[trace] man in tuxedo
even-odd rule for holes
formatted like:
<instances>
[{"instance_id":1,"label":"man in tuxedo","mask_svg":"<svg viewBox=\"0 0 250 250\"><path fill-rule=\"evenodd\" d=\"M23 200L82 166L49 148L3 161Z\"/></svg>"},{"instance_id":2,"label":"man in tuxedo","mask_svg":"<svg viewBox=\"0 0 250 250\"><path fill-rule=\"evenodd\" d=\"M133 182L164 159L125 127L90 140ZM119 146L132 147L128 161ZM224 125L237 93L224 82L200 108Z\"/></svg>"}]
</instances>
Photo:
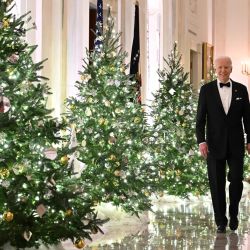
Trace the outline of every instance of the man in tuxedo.
<instances>
[{"instance_id":1,"label":"man in tuxedo","mask_svg":"<svg viewBox=\"0 0 250 250\"><path fill-rule=\"evenodd\" d=\"M250 107L247 89L244 85L230 79L230 75L232 71L232 60L228 57L220 57L215 60L215 68L218 79L202 86L200 90L198 105L196 124L196 134L200 152L203 157L207 159L208 175L214 213L218 233L225 233L228 220L226 214L226 193L225 189L226 181L226 163L228 166L228 173L227 178L229 182L229 197L230 201L229 208L229 215L230 217L229 226L232 231L238 229L238 209L240 200L242 195L243 185L243 167L245 147L250 155ZM245 143L244 136L244 131L247 135Z\"/></svg>"}]
</instances>

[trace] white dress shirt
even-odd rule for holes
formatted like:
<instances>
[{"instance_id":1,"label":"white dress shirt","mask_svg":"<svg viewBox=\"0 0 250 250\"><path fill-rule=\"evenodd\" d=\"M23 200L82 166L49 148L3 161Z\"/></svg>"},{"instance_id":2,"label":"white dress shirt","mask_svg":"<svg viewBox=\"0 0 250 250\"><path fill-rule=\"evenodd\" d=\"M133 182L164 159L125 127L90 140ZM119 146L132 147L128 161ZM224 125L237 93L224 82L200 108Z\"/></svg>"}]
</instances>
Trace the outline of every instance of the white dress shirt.
<instances>
[{"instance_id":1,"label":"white dress shirt","mask_svg":"<svg viewBox=\"0 0 250 250\"><path fill-rule=\"evenodd\" d=\"M231 80L229 80L230 84L230 87L220 87L220 82L217 78L217 85L219 92L223 107L226 114L228 113L230 107L232 95L232 84Z\"/></svg>"}]
</instances>

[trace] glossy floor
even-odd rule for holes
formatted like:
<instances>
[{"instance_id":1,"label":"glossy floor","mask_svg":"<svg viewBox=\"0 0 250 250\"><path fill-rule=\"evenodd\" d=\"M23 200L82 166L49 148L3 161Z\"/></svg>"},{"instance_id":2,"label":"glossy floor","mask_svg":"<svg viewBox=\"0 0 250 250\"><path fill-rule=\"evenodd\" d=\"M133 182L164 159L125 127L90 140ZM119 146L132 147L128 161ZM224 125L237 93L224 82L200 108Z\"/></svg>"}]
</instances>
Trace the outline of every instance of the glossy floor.
<instances>
[{"instance_id":1,"label":"glossy floor","mask_svg":"<svg viewBox=\"0 0 250 250\"><path fill-rule=\"evenodd\" d=\"M141 215L140 219L134 216L131 216L107 204L99 207L98 212L99 216L111 218L110 222L106 223L103 227L104 235L100 233L93 235L93 242L86 241L87 246L83 250L166 250L207 250L211 249L222 250L250 250L250 216L250 201L249 194L245 194L240 205L240 217L239 215L240 224L238 230L234 232L227 228L227 234L216 234L216 229L213 218L213 214L211 204L209 197L205 197L201 199L183 200L173 197L165 197L160 200L155 201L153 208L153 212L147 212ZM70 240L60 244L49 248L49 250L77 250ZM6 246L5 250L12 250L11 246ZM45 250L45 246L38 249Z\"/></svg>"},{"instance_id":2,"label":"glossy floor","mask_svg":"<svg viewBox=\"0 0 250 250\"><path fill-rule=\"evenodd\" d=\"M204 250L213 249L224 250L228 249L233 250L250 250L250 232L249 234L250 222L249 218L250 210L250 202L249 198L245 197L240 204L240 217L239 215L240 224L238 230L234 232L227 228L227 234L216 234L216 230L213 218L211 203L209 198L203 200L189 201L180 201L182 200L168 202L166 200L156 203L153 208L154 212L149 212L145 221L145 217L139 222L134 223L138 226L137 230L132 221L129 223L121 218L115 224L111 225L103 237L99 235L95 236L93 242L84 249L90 250L109 250L113 249L118 250L162 250L167 249L172 250ZM63 243L64 249L75 249L71 243ZM122 231L126 232L122 238L121 233ZM135 219L131 216L131 220Z\"/></svg>"},{"instance_id":3,"label":"glossy floor","mask_svg":"<svg viewBox=\"0 0 250 250\"><path fill-rule=\"evenodd\" d=\"M204 204L193 207L189 204L184 204L179 207L172 208L168 205L165 209L159 209L153 214L150 213L150 223L148 224L148 228L143 231L133 235L128 236L118 243L114 242L112 244L89 248L90 249L101 249L105 250L112 249L130 250L135 249L153 249L157 250L168 249L187 249L194 250L202 249L206 250L211 249L246 249L250 250L250 246L248 247L248 225L249 227L248 219L249 209L243 206L244 213L241 213L240 220L241 223L237 232L233 233L229 231L225 234L216 234L212 215L208 208L209 204Z\"/></svg>"}]
</instances>

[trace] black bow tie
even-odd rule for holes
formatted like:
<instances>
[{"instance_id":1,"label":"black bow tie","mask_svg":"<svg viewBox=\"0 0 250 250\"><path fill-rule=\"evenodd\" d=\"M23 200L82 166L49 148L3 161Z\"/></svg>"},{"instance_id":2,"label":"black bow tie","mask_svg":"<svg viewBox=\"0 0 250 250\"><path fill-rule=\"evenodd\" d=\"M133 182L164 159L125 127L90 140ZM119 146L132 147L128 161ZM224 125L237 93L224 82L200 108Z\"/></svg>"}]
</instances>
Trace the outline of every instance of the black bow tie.
<instances>
[{"instance_id":1,"label":"black bow tie","mask_svg":"<svg viewBox=\"0 0 250 250\"><path fill-rule=\"evenodd\" d=\"M225 87L223 86L230 87L230 82L225 83L221 83L220 81L220 88Z\"/></svg>"}]
</instances>

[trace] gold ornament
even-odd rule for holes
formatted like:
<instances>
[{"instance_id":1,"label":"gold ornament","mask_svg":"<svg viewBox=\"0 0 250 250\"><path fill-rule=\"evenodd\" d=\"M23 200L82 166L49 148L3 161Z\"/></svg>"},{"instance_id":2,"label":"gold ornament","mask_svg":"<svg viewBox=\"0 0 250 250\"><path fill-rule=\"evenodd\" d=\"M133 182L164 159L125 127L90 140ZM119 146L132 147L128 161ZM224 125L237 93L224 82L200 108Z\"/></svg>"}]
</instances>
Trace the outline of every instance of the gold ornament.
<instances>
[{"instance_id":1,"label":"gold ornament","mask_svg":"<svg viewBox=\"0 0 250 250\"><path fill-rule=\"evenodd\" d=\"M75 104L74 106L73 104L69 106L70 108L70 110L74 111L76 107L75 108Z\"/></svg>"},{"instance_id":2,"label":"gold ornament","mask_svg":"<svg viewBox=\"0 0 250 250\"><path fill-rule=\"evenodd\" d=\"M11 66L9 66L6 68L6 72L9 74L13 74L14 70L15 69Z\"/></svg>"},{"instance_id":3,"label":"gold ornament","mask_svg":"<svg viewBox=\"0 0 250 250\"><path fill-rule=\"evenodd\" d=\"M76 246L76 248L80 249L85 247L85 243L83 239L80 239L76 240L76 241L74 245Z\"/></svg>"},{"instance_id":4,"label":"gold ornament","mask_svg":"<svg viewBox=\"0 0 250 250\"><path fill-rule=\"evenodd\" d=\"M3 26L4 28L8 28L9 26L9 20L5 18L3 20Z\"/></svg>"},{"instance_id":5,"label":"gold ornament","mask_svg":"<svg viewBox=\"0 0 250 250\"><path fill-rule=\"evenodd\" d=\"M23 164L15 164L12 169L13 169L13 171L16 175L21 174L24 172L25 172L25 171L27 167Z\"/></svg>"},{"instance_id":6,"label":"gold ornament","mask_svg":"<svg viewBox=\"0 0 250 250\"><path fill-rule=\"evenodd\" d=\"M101 125L105 124L105 120L107 119L101 118L98 120L99 125Z\"/></svg>"},{"instance_id":7,"label":"gold ornament","mask_svg":"<svg viewBox=\"0 0 250 250\"><path fill-rule=\"evenodd\" d=\"M160 176L165 176L165 174L163 170L160 170Z\"/></svg>"},{"instance_id":8,"label":"gold ornament","mask_svg":"<svg viewBox=\"0 0 250 250\"><path fill-rule=\"evenodd\" d=\"M134 119L134 123L138 123L137 124L141 122L141 118L139 117L135 117Z\"/></svg>"},{"instance_id":9,"label":"gold ornament","mask_svg":"<svg viewBox=\"0 0 250 250\"><path fill-rule=\"evenodd\" d=\"M176 175L179 176L181 175L181 171L180 170L176 170Z\"/></svg>"},{"instance_id":10,"label":"gold ornament","mask_svg":"<svg viewBox=\"0 0 250 250\"><path fill-rule=\"evenodd\" d=\"M68 156L64 155L66 156L62 156L60 159L61 164L65 165L68 164L68 160L69 160Z\"/></svg>"},{"instance_id":11,"label":"gold ornament","mask_svg":"<svg viewBox=\"0 0 250 250\"><path fill-rule=\"evenodd\" d=\"M120 69L120 72L125 72L126 68L125 65L122 65Z\"/></svg>"},{"instance_id":12,"label":"gold ornament","mask_svg":"<svg viewBox=\"0 0 250 250\"><path fill-rule=\"evenodd\" d=\"M8 177L10 173L8 169L6 168L0 168L0 178L3 179Z\"/></svg>"},{"instance_id":13,"label":"gold ornament","mask_svg":"<svg viewBox=\"0 0 250 250\"><path fill-rule=\"evenodd\" d=\"M114 173L115 176L121 176L121 171L119 170L115 170Z\"/></svg>"},{"instance_id":14,"label":"gold ornament","mask_svg":"<svg viewBox=\"0 0 250 250\"><path fill-rule=\"evenodd\" d=\"M198 191L196 191L195 194L195 196L199 197L200 196L200 192Z\"/></svg>"},{"instance_id":15,"label":"gold ornament","mask_svg":"<svg viewBox=\"0 0 250 250\"><path fill-rule=\"evenodd\" d=\"M15 215L11 212L5 212L3 215L3 219L8 222L11 222L13 220L14 216Z\"/></svg>"},{"instance_id":16,"label":"gold ornament","mask_svg":"<svg viewBox=\"0 0 250 250\"><path fill-rule=\"evenodd\" d=\"M87 74L83 74L82 76L81 74L81 79L83 82L87 82L91 79L91 75Z\"/></svg>"},{"instance_id":17,"label":"gold ornament","mask_svg":"<svg viewBox=\"0 0 250 250\"><path fill-rule=\"evenodd\" d=\"M158 224L160 229L165 229L166 225L167 224L160 223Z\"/></svg>"},{"instance_id":18,"label":"gold ornament","mask_svg":"<svg viewBox=\"0 0 250 250\"><path fill-rule=\"evenodd\" d=\"M70 216L73 214L73 210L71 209L67 209L65 213L65 217L69 217Z\"/></svg>"},{"instance_id":19,"label":"gold ornament","mask_svg":"<svg viewBox=\"0 0 250 250\"><path fill-rule=\"evenodd\" d=\"M93 98L91 97L90 96L87 100L88 103L93 103Z\"/></svg>"},{"instance_id":20,"label":"gold ornament","mask_svg":"<svg viewBox=\"0 0 250 250\"><path fill-rule=\"evenodd\" d=\"M105 72L102 67L101 69L99 69L98 73L101 75L103 75Z\"/></svg>"},{"instance_id":21,"label":"gold ornament","mask_svg":"<svg viewBox=\"0 0 250 250\"><path fill-rule=\"evenodd\" d=\"M110 154L109 160L114 161L116 160L116 156L112 154L111 156Z\"/></svg>"}]
</instances>

